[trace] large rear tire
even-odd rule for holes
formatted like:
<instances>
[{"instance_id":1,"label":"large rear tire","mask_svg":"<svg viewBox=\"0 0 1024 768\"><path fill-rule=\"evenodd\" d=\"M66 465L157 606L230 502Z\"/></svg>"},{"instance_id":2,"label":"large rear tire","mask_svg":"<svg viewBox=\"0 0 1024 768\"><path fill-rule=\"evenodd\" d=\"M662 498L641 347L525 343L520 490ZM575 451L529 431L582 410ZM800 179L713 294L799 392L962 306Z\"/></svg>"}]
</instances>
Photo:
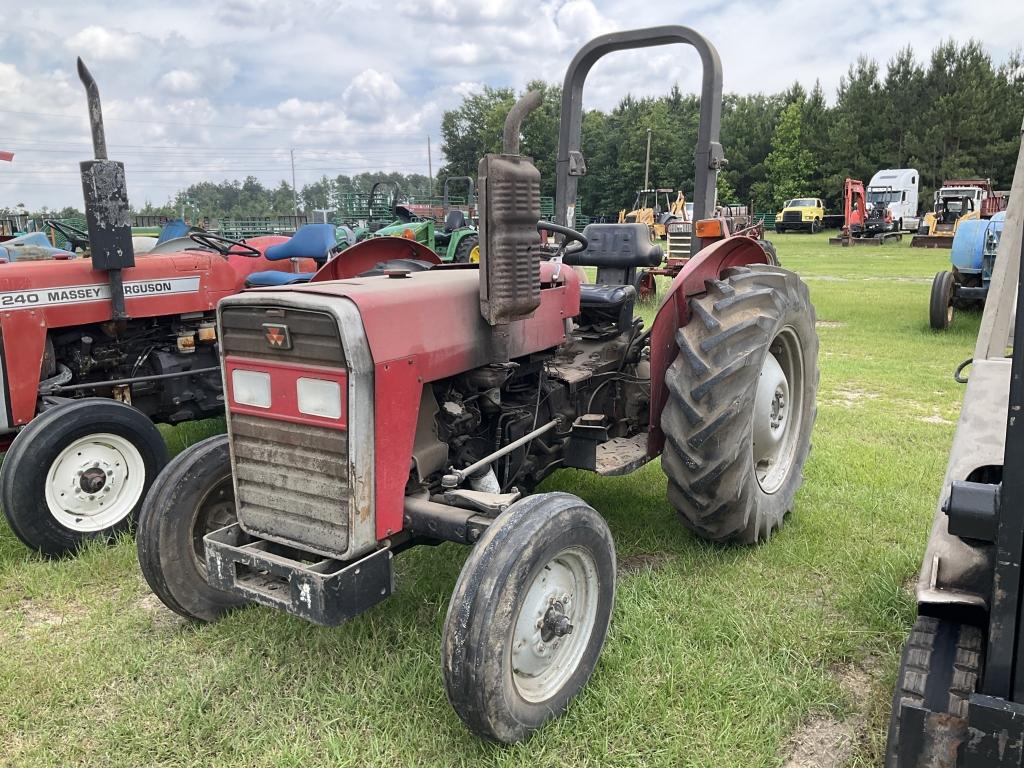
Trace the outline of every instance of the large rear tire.
<instances>
[{"instance_id":1,"label":"large rear tire","mask_svg":"<svg viewBox=\"0 0 1024 768\"><path fill-rule=\"evenodd\" d=\"M954 307L953 302L955 283L953 274L948 271L941 271L934 276L931 292L929 308L929 320L931 328L935 330L947 330L952 322L954 314Z\"/></svg>"},{"instance_id":2,"label":"large rear tire","mask_svg":"<svg viewBox=\"0 0 1024 768\"><path fill-rule=\"evenodd\" d=\"M12 530L23 543L45 555L57 557L74 553L85 541L92 539L111 540L115 534L129 529L137 517L150 486L167 461L165 440L147 416L127 404L104 398L86 398L42 412L17 435L7 453L0 474L0 501Z\"/></svg>"},{"instance_id":3,"label":"large rear tire","mask_svg":"<svg viewBox=\"0 0 1024 768\"><path fill-rule=\"evenodd\" d=\"M509 744L527 738L549 720L561 714L591 676L606 636L615 595L615 555L612 537L603 518L579 498L565 493L545 493L521 499L494 520L466 561L449 604L442 645L442 665L448 699L457 714L476 735Z\"/></svg>"},{"instance_id":4,"label":"large rear tire","mask_svg":"<svg viewBox=\"0 0 1024 768\"><path fill-rule=\"evenodd\" d=\"M136 537L139 562L144 577L155 594L168 608L189 619L210 622L232 609L245 604L244 599L213 587L207 581L203 538L206 534L237 522L227 435L218 435L195 444L178 455L157 478L141 512Z\"/></svg>"},{"instance_id":5,"label":"large rear tire","mask_svg":"<svg viewBox=\"0 0 1024 768\"><path fill-rule=\"evenodd\" d=\"M706 294L690 300L691 321L675 335L680 352L665 376L669 397L660 419L666 440L661 462L668 479L668 498L686 526L705 539L754 543L764 539L781 526L801 483L815 416L818 379L818 341L815 329L815 313L805 284L794 274L777 266L757 265L726 270L721 280L706 282Z\"/></svg>"},{"instance_id":6,"label":"large rear tire","mask_svg":"<svg viewBox=\"0 0 1024 768\"><path fill-rule=\"evenodd\" d=\"M904 703L920 706L934 712L947 714L961 721L945 733L951 741L924 744L928 755L915 756L919 761L914 765L928 765L937 768L953 768L956 764L956 743L966 735L966 721L969 697L976 690L982 669L983 646L981 632L977 627L958 624L929 617L918 617L903 651L892 707L885 758L885 768L899 768L900 710Z\"/></svg>"},{"instance_id":7,"label":"large rear tire","mask_svg":"<svg viewBox=\"0 0 1024 768\"><path fill-rule=\"evenodd\" d=\"M479 243L479 236L476 234L471 234L463 237L459 242L456 248L453 258L453 262L462 264L471 263L471 256L474 249L478 247Z\"/></svg>"}]
</instances>

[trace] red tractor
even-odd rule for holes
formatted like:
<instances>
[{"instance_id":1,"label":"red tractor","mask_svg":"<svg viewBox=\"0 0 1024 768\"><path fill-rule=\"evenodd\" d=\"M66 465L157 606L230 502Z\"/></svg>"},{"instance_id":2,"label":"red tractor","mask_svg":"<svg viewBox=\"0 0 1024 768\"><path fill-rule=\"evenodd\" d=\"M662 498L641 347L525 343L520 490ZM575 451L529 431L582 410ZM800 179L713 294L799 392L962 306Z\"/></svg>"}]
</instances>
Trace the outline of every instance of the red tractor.
<instances>
[{"instance_id":1,"label":"red tractor","mask_svg":"<svg viewBox=\"0 0 1024 768\"><path fill-rule=\"evenodd\" d=\"M564 710L594 670L609 625L615 590L615 549L605 520L579 497L560 492L529 494L553 470L570 466L608 476L630 473L658 457L668 478L668 500L695 534L714 541L759 542L780 527L800 485L816 411L818 343L807 288L796 275L777 266L755 239L743 236L709 238L675 277L650 329L633 315L635 271L657 259L644 224L591 224L581 233L570 228L578 178L586 171L580 148L583 85L589 68L609 51L678 43L694 45L704 65L696 164L695 219L711 210L723 150L718 142L722 81L718 54L707 40L689 28L670 26L605 35L590 42L572 60L563 85L556 187L556 223L540 221L540 174L518 151L521 121L541 100L536 92L525 95L506 117L502 154L488 154L479 163L481 263L441 265L417 272L387 264L379 276L357 277L345 259L332 260L308 285L248 292L223 299L217 310L227 409L227 433L196 444L168 464L146 499L137 530L139 561L148 584L169 608L191 619L213 621L230 609L257 602L323 625L336 625L381 602L393 592L393 558L414 545L453 541L472 545L448 608L442 645L443 674L450 703L473 732L504 743L523 739ZM584 285L569 264L597 267L597 283ZM538 230L562 236L559 245L543 250Z\"/></svg>"},{"instance_id":2,"label":"red tractor","mask_svg":"<svg viewBox=\"0 0 1024 768\"><path fill-rule=\"evenodd\" d=\"M153 422L175 423L222 414L224 406L214 309L221 298L237 293L254 280L277 284L308 278L331 254L335 242L331 225L314 225L301 229L294 238L260 237L241 242L198 231L135 258L132 247L123 165L107 159L98 90L90 73L79 60L79 73L88 93L96 159L82 164L89 233L61 229L75 247L91 251L91 258L13 262L0 266L0 436L10 444L0 474L0 500L12 529L26 545L52 556L74 551L85 538L109 535L127 527L137 514L147 489L167 460L165 443Z\"/></svg>"}]
</instances>

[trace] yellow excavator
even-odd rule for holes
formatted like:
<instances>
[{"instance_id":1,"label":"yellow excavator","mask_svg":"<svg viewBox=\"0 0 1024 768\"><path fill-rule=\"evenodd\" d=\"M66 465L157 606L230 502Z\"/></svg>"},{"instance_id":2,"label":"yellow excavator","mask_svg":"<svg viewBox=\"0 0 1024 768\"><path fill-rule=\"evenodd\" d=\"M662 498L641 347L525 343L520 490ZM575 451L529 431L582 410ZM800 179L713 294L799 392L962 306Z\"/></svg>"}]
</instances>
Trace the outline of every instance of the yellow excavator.
<instances>
[{"instance_id":1,"label":"yellow excavator","mask_svg":"<svg viewBox=\"0 0 1024 768\"><path fill-rule=\"evenodd\" d=\"M619 211L618 223L642 223L648 225L653 239L665 239L668 223L677 220L686 220L685 197L681 191L677 192L674 202L671 197L675 190L668 188L638 190L632 209L628 211L624 209Z\"/></svg>"}]
</instances>

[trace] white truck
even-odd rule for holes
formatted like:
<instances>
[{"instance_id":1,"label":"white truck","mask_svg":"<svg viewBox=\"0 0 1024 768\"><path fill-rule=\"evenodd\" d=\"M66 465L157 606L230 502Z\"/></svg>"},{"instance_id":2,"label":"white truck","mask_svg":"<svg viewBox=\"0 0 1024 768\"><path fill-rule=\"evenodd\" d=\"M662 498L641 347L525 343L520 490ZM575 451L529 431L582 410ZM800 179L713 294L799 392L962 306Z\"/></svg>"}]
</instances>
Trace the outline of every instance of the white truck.
<instances>
[{"instance_id":1,"label":"white truck","mask_svg":"<svg viewBox=\"0 0 1024 768\"><path fill-rule=\"evenodd\" d=\"M919 199L918 200L919 172L915 169L883 169L875 173L867 187L866 196L868 207L878 203L884 203L892 213L892 220L897 231L916 231L920 221L918 213Z\"/></svg>"}]
</instances>

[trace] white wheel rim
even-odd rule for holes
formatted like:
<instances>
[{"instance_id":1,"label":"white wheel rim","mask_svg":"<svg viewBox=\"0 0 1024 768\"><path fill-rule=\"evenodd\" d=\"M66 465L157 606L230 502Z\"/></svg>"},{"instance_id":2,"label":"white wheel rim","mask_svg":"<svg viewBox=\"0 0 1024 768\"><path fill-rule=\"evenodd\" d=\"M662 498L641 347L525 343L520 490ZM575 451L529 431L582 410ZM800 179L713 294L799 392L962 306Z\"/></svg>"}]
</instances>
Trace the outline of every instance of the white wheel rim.
<instances>
[{"instance_id":1,"label":"white wheel rim","mask_svg":"<svg viewBox=\"0 0 1024 768\"><path fill-rule=\"evenodd\" d=\"M753 414L752 454L755 474L763 492L770 494L779 490L788 478L798 447L803 407L803 359L799 340L794 330L787 325L773 340L760 372L755 397Z\"/></svg>"},{"instance_id":2,"label":"white wheel rim","mask_svg":"<svg viewBox=\"0 0 1024 768\"><path fill-rule=\"evenodd\" d=\"M96 433L76 440L65 448L52 463L47 474L45 496L48 509L58 523L70 530L85 533L102 531L118 523L130 514L141 497L145 480L145 464L139 451L130 441L120 436L108 433Z\"/></svg>"},{"instance_id":3,"label":"white wheel rim","mask_svg":"<svg viewBox=\"0 0 1024 768\"><path fill-rule=\"evenodd\" d=\"M599 580L597 566L590 552L580 548L568 548L557 554L537 574L527 590L515 623L511 646L511 666L513 683L521 698L532 703L546 701L558 693L579 666L595 627L599 598Z\"/></svg>"}]
</instances>

